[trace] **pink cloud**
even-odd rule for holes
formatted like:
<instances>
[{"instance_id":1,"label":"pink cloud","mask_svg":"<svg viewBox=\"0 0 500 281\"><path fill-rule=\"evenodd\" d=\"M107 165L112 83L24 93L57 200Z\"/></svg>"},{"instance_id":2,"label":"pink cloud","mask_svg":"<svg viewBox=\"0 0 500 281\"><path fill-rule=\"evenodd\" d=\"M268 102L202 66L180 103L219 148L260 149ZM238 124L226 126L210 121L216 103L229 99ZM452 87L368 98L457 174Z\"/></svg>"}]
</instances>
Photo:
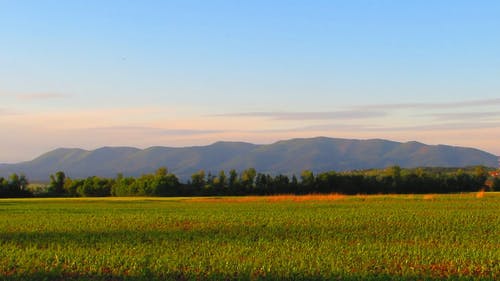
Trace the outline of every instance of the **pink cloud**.
<instances>
[{"instance_id":1,"label":"pink cloud","mask_svg":"<svg viewBox=\"0 0 500 281\"><path fill-rule=\"evenodd\" d=\"M18 99L26 101L35 100L43 100L58 99L67 98L70 96L68 95L57 93L32 93L30 94L20 94L16 95Z\"/></svg>"}]
</instances>

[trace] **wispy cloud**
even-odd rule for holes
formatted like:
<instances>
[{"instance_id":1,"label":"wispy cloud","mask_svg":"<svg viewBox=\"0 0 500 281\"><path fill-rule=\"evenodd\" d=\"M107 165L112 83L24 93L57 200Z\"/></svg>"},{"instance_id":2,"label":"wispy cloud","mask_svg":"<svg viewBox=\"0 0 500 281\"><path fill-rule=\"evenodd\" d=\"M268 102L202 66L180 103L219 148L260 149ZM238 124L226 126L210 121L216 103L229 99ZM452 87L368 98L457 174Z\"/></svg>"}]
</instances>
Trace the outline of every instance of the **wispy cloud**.
<instances>
[{"instance_id":1,"label":"wispy cloud","mask_svg":"<svg viewBox=\"0 0 500 281\"><path fill-rule=\"evenodd\" d=\"M366 130L377 131L436 131L463 130L486 129L500 129L500 122L485 122L481 123L473 122L468 123L460 122L450 123L430 124L426 125L406 126L384 127L376 127L366 128Z\"/></svg>"},{"instance_id":2,"label":"wispy cloud","mask_svg":"<svg viewBox=\"0 0 500 281\"><path fill-rule=\"evenodd\" d=\"M169 129L149 127L135 126L111 126L109 127L102 127L88 128L87 130L98 132L104 132L110 134L116 133L125 134L145 135L168 136L188 136L197 135L216 134L225 132L225 130L210 130L188 129Z\"/></svg>"},{"instance_id":3,"label":"wispy cloud","mask_svg":"<svg viewBox=\"0 0 500 281\"><path fill-rule=\"evenodd\" d=\"M388 126L386 127L377 125L343 124L325 124L291 128L260 130L252 130L251 133L258 133L262 134L269 133L304 132L329 132L333 133L340 132L387 132L408 131L413 132L436 131L450 131L463 130L486 129L500 129L500 122L480 123L480 124L472 122L468 123L454 122L456 123L446 123L422 125L406 126Z\"/></svg>"},{"instance_id":4,"label":"wispy cloud","mask_svg":"<svg viewBox=\"0 0 500 281\"><path fill-rule=\"evenodd\" d=\"M447 121L456 120L479 120L496 119L500 116L500 112L493 112L489 111L491 112L469 112L447 113L440 113L430 114L429 116L433 117L438 120L449 120Z\"/></svg>"},{"instance_id":5,"label":"wispy cloud","mask_svg":"<svg viewBox=\"0 0 500 281\"><path fill-rule=\"evenodd\" d=\"M333 132L338 131L359 131L368 130L371 128L365 125L349 124L323 124L321 125L316 125L297 127L289 128L275 129L253 130L249 131L252 133L266 134L267 133L278 133L299 132L312 132L329 131Z\"/></svg>"},{"instance_id":6,"label":"wispy cloud","mask_svg":"<svg viewBox=\"0 0 500 281\"><path fill-rule=\"evenodd\" d=\"M0 116L7 116L16 115L20 114L20 113L13 110L4 108L0 108Z\"/></svg>"},{"instance_id":7,"label":"wispy cloud","mask_svg":"<svg viewBox=\"0 0 500 281\"><path fill-rule=\"evenodd\" d=\"M272 120L289 120L293 121L300 120L345 120L366 119L384 117L391 115L391 111L403 109L418 109L431 111L434 110L439 110L465 108L476 108L500 105L500 98L489 99L462 101L457 101L437 103L405 103L383 104L376 104L354 107L345 110L333 111L266 111L244 112L227 113L208 115L211 117L249 117L266 118ZM450 118L459 119L460 117L467 118L478 118L491 116L500 114L497 112L482 112L480 113L454 113L432 114L431 116L441 119Z\"/></svg>"},{"instance_id":8,"label":"wispy cloud","mask_svg":"<svg viewBox=\"0 0 500 281\"><path fill-rule=\"evenodd\" d=\"M43 100L60 99L67 98L70 96L69 95L58 93L31 93L29 94L18 94L16 95L17 99L22 100L28 101L31 100Z\"/></svg>"},{"instance_id":9,"label":"wispy cloud","mask_svg":"<svg viewBox=\"0 0 500 281\"><path fill-rule=\"evenodd\" d=\"M438 103L405 103L383 104L378 104L362 106L361 108L375 110L382 110L405 109L441 109L457 108L478 107L482 107L496 105L500 105L500 97L495 99L470 100L468 101L457 101Z\"/></svg>"},{"instance_id":10,"label":"wispy cloud","mask_svg":"<svg viewBox=\"0 0 500 281\"><path fill-rule=\"evenodd\" d=\"M321 120L344 119L359 119L372 118L383 117L387 115L386 113L378 111L370 111L351 110L347 111L334 111L312 112L253 112L231 113L211 115L211 116L216 117L257 117L268 118L274 120Z\"/></svg>"}]
</instances>

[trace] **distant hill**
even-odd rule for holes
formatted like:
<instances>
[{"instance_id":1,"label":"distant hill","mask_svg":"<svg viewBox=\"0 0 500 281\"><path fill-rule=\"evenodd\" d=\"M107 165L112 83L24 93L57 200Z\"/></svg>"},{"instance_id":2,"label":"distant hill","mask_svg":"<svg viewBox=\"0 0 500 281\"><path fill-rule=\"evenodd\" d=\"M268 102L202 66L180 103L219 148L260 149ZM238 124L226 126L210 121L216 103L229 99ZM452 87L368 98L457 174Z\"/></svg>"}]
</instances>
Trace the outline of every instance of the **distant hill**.
<instances>
[{"instance_id":1,"label":"distant hill","mask_svg":"<svg viewBox=\"0 0 500 281\"><path fill-rule=\"evenodd\" d=\"M59 170L74 178L81 178L95 175L107 177L115 177L117 173L122 173L126 176L136 176L155 171L158 167L165 166L182 179L188 178L193 172L203 169L208 172L217 173L221 170L228 171L233 168L239 171L253 166L257 171L274 174L299 174L303 170L307 169L317 172L333 170L340 171L359 169L382 168L393 165L409 168L414 167L461 167L479 165L493 167L497 166L497 156L477 149L442 145L428 145L417 142L409 142L403 143L379 139L365 140L358 140L318 137L316 138L286 140L267 145L258 145L241 142L219 142L206 146L174 148L170 147L151 147L143 150L130 147L105 147L90 151L79 149L60 148L46 153L31 161L14 164L0 164L0 176L6 176L12 173L24 173L32 181L47 181L49 176Z\"/></svg>"}]
</instances>

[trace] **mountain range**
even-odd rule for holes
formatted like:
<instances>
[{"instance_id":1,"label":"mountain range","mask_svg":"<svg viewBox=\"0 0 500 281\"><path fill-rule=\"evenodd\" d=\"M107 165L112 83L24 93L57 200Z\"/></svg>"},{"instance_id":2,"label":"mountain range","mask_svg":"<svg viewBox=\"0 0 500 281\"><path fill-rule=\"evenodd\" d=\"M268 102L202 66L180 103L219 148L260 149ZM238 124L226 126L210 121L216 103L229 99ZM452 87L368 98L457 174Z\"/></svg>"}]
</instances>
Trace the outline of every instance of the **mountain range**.
<instances>
[{"instance_id":1,"label":"mountain range","mask_svg":"<svg viewBox=\"0 0 500 281\"><path fill-rule=\"evenodd\" d=\"M413 141L404 143L379 139L361 140L319 137L315 138L283 140L272 144L260 145L242 142L217 142L212 145L175 148L171 147L152 147L145 149L129 147L103 147L92 151L72 148L60 148L46 153L30 161L14 164L0 164L0 176L7 176L12 173L23 173L32 181L48 181L49 175L61 170L74 179L92 176L115 177L119 172L127 176L138 176L145 173L153 172L158 168L164 166L183 180L189 178L192 173L201 169L214 174L221 170L229 171L231 169L242 170L253 166L258 172L274 174L298 174L307 169L317 172L334 170L339 171L375 168L382 168L392 165L397 165L408 168L415 167L462 167L478 165L497 167L497 156L477 149L444 145L428 145Z\"/></svg>"}]
</instances>

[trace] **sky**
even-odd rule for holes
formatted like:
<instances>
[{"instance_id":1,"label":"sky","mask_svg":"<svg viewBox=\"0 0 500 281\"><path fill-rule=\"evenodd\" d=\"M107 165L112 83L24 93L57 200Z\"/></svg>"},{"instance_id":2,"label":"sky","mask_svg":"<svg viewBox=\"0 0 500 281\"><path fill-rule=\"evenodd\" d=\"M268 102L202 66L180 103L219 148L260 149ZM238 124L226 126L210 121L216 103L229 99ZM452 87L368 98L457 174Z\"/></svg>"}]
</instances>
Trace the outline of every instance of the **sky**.
<instances>
[{"instance_id":1,"label":"sky","mask_svg":"<svg viewBox=\"0 0 500 281\"><path fill-rule=\"evenodd\" d=\"M131 146L138 147L207 145L217 141L242 141L263 144L285 139L321 136L360 139L375 138L474 147L500 156L500 1L424 0L346 0L342 1L218 0L141 1L89 0L0 0L0 164L30 160L45 152L60 147L96 148L104 146Z\"/></svg>"}]
</instances>

